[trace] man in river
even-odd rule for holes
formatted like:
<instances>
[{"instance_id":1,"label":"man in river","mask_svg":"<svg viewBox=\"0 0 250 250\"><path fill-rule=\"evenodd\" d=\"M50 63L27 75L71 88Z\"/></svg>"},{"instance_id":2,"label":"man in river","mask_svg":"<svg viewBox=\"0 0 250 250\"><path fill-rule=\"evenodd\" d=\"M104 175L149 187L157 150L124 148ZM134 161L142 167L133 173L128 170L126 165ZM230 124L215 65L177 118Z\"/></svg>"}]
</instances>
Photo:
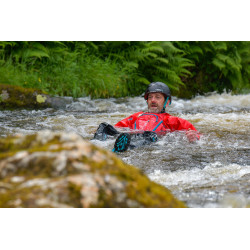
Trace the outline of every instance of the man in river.
<instances>
[{"instance_id":1,"label":"man in river","mask_svg":"<svg viewBox=\"0 0 250 250\"><path fill-rule=\"evenodd\" d=\"M193 142L199 139L198 133L195 127L188 121L178 117L172 116L164 111L171 103L171 93L169 87L165 84L161 82L152 82L145 91L144 98L147 102L148 108L148 112L138 112L118 122L115 126L116 128L126 127L132 130L128 133L120 133L112 126L106 123L101 123L98 128L93 139L106 140L108 134L114 136L119 135L116 140L114 147L113 152L121 152L125 151L129 148L133 148L149 144L157 141L159 135L165 135L166 133L178 130L185 131L187 137L190 142Z\"/></svg>"}]
</instances>

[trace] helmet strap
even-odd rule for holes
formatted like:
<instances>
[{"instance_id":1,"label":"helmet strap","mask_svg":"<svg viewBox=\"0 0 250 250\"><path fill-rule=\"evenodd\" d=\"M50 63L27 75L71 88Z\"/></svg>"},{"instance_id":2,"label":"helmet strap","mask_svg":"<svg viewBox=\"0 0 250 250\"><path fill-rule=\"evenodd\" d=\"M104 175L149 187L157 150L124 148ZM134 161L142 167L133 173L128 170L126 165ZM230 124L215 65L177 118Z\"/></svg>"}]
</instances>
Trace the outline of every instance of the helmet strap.
<instances>
[{"instance_id":1,"label":"helmet strap","mask_svg":"<svg viewBox=\"0 0 250 250\"><path fill-rule=\"evenodd\" d=\"M165 112L165 110L167 103L169 99L169 98L168 96L163 106L162 112Z\"/></svg>"}]
</instances>

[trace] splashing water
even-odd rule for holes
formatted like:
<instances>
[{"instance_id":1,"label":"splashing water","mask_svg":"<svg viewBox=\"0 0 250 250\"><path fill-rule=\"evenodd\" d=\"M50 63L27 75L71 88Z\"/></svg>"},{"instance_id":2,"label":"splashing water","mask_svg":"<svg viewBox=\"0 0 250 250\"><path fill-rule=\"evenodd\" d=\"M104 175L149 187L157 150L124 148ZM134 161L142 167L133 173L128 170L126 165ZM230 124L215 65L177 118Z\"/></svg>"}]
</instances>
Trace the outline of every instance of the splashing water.
<instances>
[{"instance_id":1,"label":"splashing water","mask_svg":"<svg viewBox=\"0 0 250 250\"><path fill-rule=\"evenodd\" d=\"M171 106L167 109L168 113L185 119L191 122L202 135L200 140L196 143L189 143L184 133L179 131L168 134L152 145L118 154L125 162L136 166L146 173L150 179L165 186L172 191L175 196L191 207L243 207L250 206L250 128L250 95L244 95L218 94L214 93L208 96L198 96L190 100L186 100L174 98ZM143 97L132 97L134 98L104 99L92 100L88 98L80 98L65 109L57 110L52 109L36 110L0 111L0 137L16 134L30 134L45 129L58 131L75 132L88 140L92 139L94 133L101 122L107 122L113 125L122 119L138 111L146 111L147 107ZM108 150L112 150L115 139L111 138L106 141L91 140L93 143Z\"/></svg>"}]
</instances>

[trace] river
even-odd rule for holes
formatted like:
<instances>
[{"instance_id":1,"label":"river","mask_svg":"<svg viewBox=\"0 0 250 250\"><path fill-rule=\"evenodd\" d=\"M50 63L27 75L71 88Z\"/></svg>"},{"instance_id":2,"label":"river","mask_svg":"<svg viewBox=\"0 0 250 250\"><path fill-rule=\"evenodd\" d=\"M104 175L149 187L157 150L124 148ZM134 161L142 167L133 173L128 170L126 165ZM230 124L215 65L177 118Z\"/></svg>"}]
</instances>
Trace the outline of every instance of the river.
<instances>
[{"instance_id":1,"label":"river","mask_svg":"<svg viewBox=\"0 0 250 250\"><path fill-rule=\"evenodd\" d=\"M117 154L123 161L139 168L152 180L165 186L179 199L185 202L190 207L243 207L250 206L250 94L244 95L232 95L227 93L221 94L212 93L206 96L198 96L190 100L184 100L173 97L172 105L168 108L167 112L190 121L202 135L200 140L196 143L189 143L184 133L180 132L169 133L153 145ZM91 140L95 131L100 123L104 121L113 124L135 112L146 111L147 105L142 97L136 97L113 99L100 99L92 100L86 97L78 99L64 109L24 110L16 110L12 111L4 110L0 111L0 137L16 134L30 134L45 129L60 131L76 132L86 139ZM108 150L112 150L115 139L110 139L104 142L92 140L93 143Z\"/></svg>"}]
</instances>

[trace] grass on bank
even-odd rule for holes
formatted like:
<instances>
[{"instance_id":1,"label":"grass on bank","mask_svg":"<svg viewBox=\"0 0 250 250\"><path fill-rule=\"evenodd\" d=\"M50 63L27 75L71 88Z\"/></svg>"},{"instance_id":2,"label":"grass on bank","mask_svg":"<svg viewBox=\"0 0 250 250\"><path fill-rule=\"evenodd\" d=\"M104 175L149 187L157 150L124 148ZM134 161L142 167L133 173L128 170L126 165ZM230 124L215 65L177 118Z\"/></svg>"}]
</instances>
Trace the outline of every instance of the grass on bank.
<instances>
[{"instance_id":1,"label":"grass on bank","mask_svg":"<svg viewBox=\"0 0 250 250\"><path fill-rule=\"evenodd\" d=\"M27 63L13 63L11 59L4 63L2 62L0 66L0 82L7 84L21 86L27 88L33 88L42 90L52 95L61 96L72 96L75 98L79 97L90 96L93 98L105 98L114 97L116 98L128 95L128 86L127 84L128 74L125 72L114 63L109 60L102 60L94 56L90 56L80 60L76 63L75 59L67 60L52 60L48 63L43 65L39 68L30 67Z\"/></svg>"},{"instance_id":2,"label":"grass on bank","mask_svg":"<svg viewBox=\"0 0 250 250\"><path fill-rule=\"evenodd\" d=\"M215 92L221 93L226 90L236 94L250 93L250 42L225 42L221 41L195 42L142 41L88 42L79 41L73 42L48 42L44 41L40 42L31 41L5 42L0 42L0 83L40 89L52 95L64 96L100 98L131 96L139 95L143 93L150 82L157 81L165 82L170 87L172 94L181 98L191 98L198 94L202 95L208 92Z\"/></svg>"}]
</instances>

